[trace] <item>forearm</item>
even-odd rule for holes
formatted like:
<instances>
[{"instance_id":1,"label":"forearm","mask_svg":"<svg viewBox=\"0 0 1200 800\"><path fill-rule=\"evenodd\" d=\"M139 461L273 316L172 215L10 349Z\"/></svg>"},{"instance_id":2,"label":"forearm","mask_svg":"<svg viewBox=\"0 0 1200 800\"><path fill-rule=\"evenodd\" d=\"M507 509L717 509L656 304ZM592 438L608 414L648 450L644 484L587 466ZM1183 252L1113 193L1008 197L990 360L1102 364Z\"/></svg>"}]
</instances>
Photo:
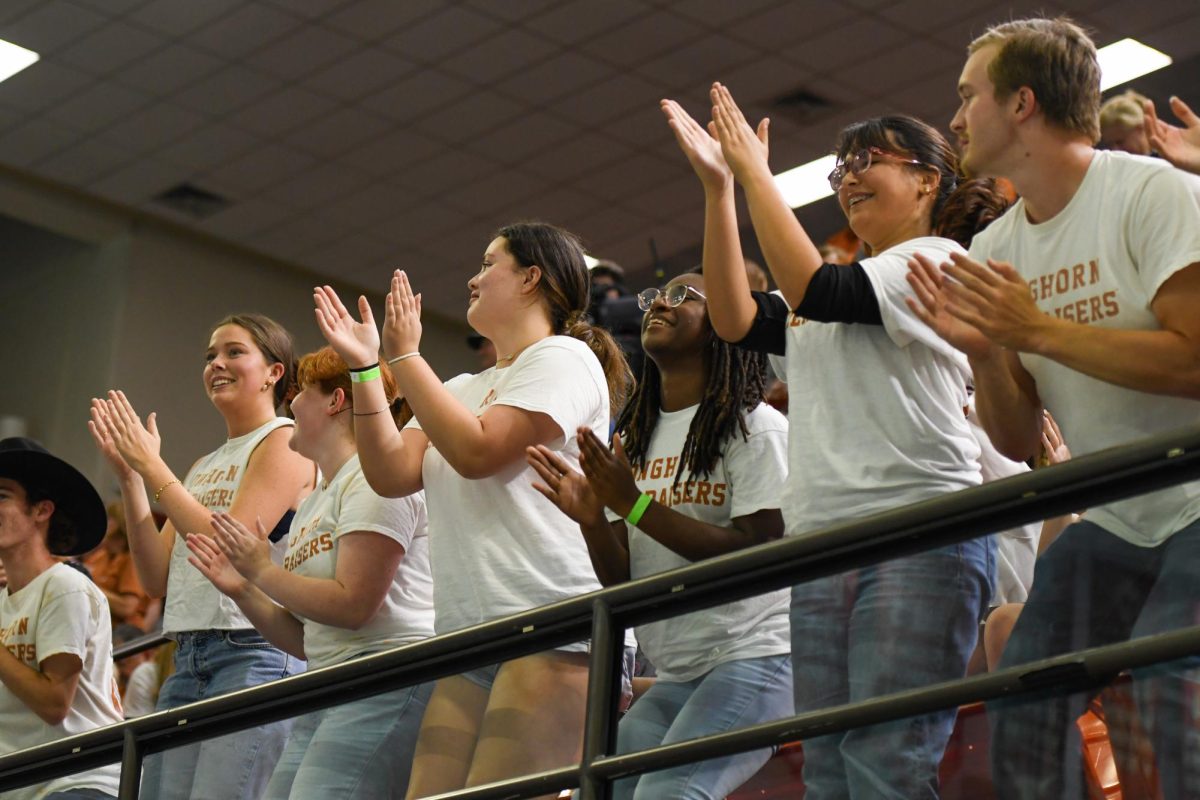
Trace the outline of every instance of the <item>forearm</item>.
<instances>
[{"instance_id":1,"label":"forearm","mask_svg":"<svg viewBox=\"0 0 1200 800\"><path fill-rule=\"evenodd\" d=\"M384 497L398 497L405 496L421 489L420 470L407 469L408 460L403 436L396 427L381 379L353 384L353 406L350 413L355 414L354 425L356 447L364 477L375 492ZM381 365L381 369L387 369L387 365Z\"/></svg>"},{"instance_id":2,"label":"forearm","mask_svg":"<svg viewBox=\"0 0 1200 800\"><path fill-rule=\"evenodd\" d=\"M299 619L252 584L247 584L243 590L231 596L256 630L274 646L298 658L305 659L303 625Z\"/></svg>"},{"instance_id":3,"label":"forearm","mask_svg":"<svg viewBox=\"0 0 1200 800\"><path fill-rule=\"evenodd\" d=\"M290 572L271 562L253 580L254 585L273 601L295 615L309 619L320 624L349 629L357 629L367 622L378 610L379 604L375 603L373 607L361 591L356 592L354 587L344 585L336 579L324 579L305 576Z\"/></svg>"},{"instance_id":4,"label":"forearm","mask_svg":"<svg viewBox=\"0 0 1200 800\"><path fill-rule=\"evenodd\" d=\"M136 472L122 481L121 490L126 519L127 536L134 566L142 585L150 596L157 598L165 597L173 538L173 533L160 531L153 517L143 479Z\"/></svg>"},{"instance_id":5,"label":"forearm","mask_svg":"<svg viewBox=\"0 0 1200 800\"><path fill-rule=\"evenodd\" d=\"M707 305L713 330L725 341L739 341L747 335L757 312L746 274L744 257L741 249L733 187L729 185L724 188L706 190L705 224L703 246L702 266L707 288Z\"/></svg>"},{"instance_id":6,"label":"forearm","mask_svg":"<svg viewBox=\"0 0 1200 800\"><path fill-rule=\"evenodd\" d=\"M1137 330L1105 328L1058 319L1047 315L1044 322L1030 339L1027 350L1097 379L1127 388L1148 393L1200 399L1200 345L1171 330Z\"/></svg>"},{"instance_id":7,"label":"forearm","mask_svg":"<svg viewBox=\"0 0 1200 800\"><path fill-rule=\"evenodd\" d=\"M690 561L696 561L732 552L760 543L744 532L736 529L717 526L687 516L656 502L649 505L637 525L640 530L667 548Z\"/></svg>"},{"instance_id":8,"label":"forearm","mask_svg":"<svg viewBox=\"0 0 1200 800\"><path fill-rule=\"evenodd\" d=\"M488 445L481 420L461 403L444 385L423 358L412 358L398 362L392 367L394 377L430 442L454 469L466 477L476 472L475 465L481 456L485 456Z\"/></svg>"},{"instance_id":9,"label":"forearm","mask_svg":"<svg viewBox=\"0 0 1200 800\"><path fill-rule=\"evenodd\" d=\"M602 585L608 586L628 581L630 577L629 558L628 549L620 540L614 530L614 525L621 525L625 523L610 523L602 517L593 522L580 524L580 529L584 537L595 572Z\"/></svg>"},{"instance_id":10,"label":"forearm","mask_svg":"<svg viewBox=\"0 0 1200 800\"><path fill-rule=\"evenodd\" d=\"M1042 429L1042 410L1040 404L1023 389L1013 375L1007 359L1016 357L996 346L986 357L971 358L970 362L975 384L976 412L982 426L993 444L1000 453L1013 460L1024 461L1037 453Z\"/></svg>"},{"instance_id":11,"label":"forearm","mask_svg":"<svg viewBox=\"0 0 1200 800\"><path fill-rule=\"evenodd\" d=\"M769 172L765 171L754 176L743 184L752 223L770 272L790 309L795 309L803 301L810 279L823 262L819 251L797 219L793 210L788 206Z\"/></svg>"},{"instance_id":12,"label":"forearm","mask_svg":"<svg viewBox=\"0 0 1200 800\"><path fill-rule=\"evenodd\" d=\"M40 671L29 666L14 656L6 647L0 646L0 682L27 707L49 725L56 725L62 722L69 710L74 695L74 684L55 681Z\"/></svg>"}]
</instances>

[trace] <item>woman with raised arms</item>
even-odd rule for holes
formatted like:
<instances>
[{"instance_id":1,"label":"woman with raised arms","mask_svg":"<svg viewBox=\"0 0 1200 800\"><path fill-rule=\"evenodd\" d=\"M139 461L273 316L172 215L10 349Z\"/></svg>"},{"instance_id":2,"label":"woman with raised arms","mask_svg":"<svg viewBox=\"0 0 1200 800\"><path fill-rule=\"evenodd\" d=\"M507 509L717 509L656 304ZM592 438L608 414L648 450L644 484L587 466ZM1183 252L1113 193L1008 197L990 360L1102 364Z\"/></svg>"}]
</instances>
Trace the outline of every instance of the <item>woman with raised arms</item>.
<instances>
[{"instance_id":1,"label":"woman with raised arms","mask_svg":"<svg viewBox=\"0 0 1200 800\"><path fill-rule=\"evenodd\" d=\"M203 378L206 393L226 423L228 439L221 447L198 460L181 481L160 457L161 441L154 412L143 422L123 392L110 392L107 398L93 400L89 428L120 482L131 553L141 582L151 597L167 597L163 618L163 632L178 642L174 672L162 687L156 706L160 711L281 678L303 668L303 663L270 645L231 599L220 593L188 560L189 551L180 532L210 532L213 514L224 513L248 527L259 522L283 535L287 518L315 481L313 463L288 448L292 420L276 415L276 408L287 400L294 383L296 366L291 335L275 321L258 314L230 315L214 327L206 351ZM152 755L144 762L143 794L160 800L229 800L260 798L287 739L291 721L282 721ZM151 516L149 491L169 518L160 532Z\"/></svg>"},{"instance_id":2,"label":"woman with raised arms","mask_svg":"<svg viewBox=\"0 0 1200 800\"><path fill-rule=\"evenodd\" d=\"M578 524L597 572L606 585L641 577L781 537L784 528L779 503L786 477L787 419L763 402L766 366L764 355L730 346L715 335L707 318L704 277L688 273L638 295L644 315L641 339L647 357L634 395L617 422L612 451L590 431L580 428L582 475L545 445L529 449L529 459L542 480L535 486ZM778 591L637 627L637 640L657 670L658 680L631 707L618 726L618 752L630 752L790 716L792 703L787 591ZM771 754L769 748L618 780L613 797L642 799L677 798L720 800L756 773Z\"/></svg>"},{"instance_id":3,"label":"woman with raised arms","mask_svg":"<svg viewBox=\"0 0 1200 800\"><path fill-rule=\"evenodd\" d=\"M964 415L969 374L965 358L929 331L908 308L907 260L916 252L942 261L1005 206L992 187L973 183L957 189L957 158L943 137L928 125L905 115L881 117L850 125L839 134L830 182L853 231L866 245L871 256L848 266L827 265L777 189L767 162L767 122L752 130L724 86L713 84L713 121L707 133L676 102L662 101L668 123L704 186L706 201L704 264L712 325L722 339L785 356L789 391L789 480L782 505L787 535L799 535L980 483L979 450ZM994 550L986 537L797 585L792 590L791 631L796 710L803 713L963 676L989 598ZM938 767L955 718L953 709L804 741L806 798L936 798ZM734 204L734 182L743 187L756 234L782 296L752 293L746 283Z\"/></svg>"},{"instance_id":4,"label":"woman with raised arms","mask_svg":"<svg viewBox=\"0 0 1200 800\"><path fill-rule=\"evenodd\" d=\"M577 430L582 426L606 437L611 409L623 403L630 377L620 349L606 332L585 322L589 283L581 245L573 235L544 223L520 223L503 227L487 247L479 270L469 281L468 321L478 333L496 343L497 365L475 375L461 375L443 384L420 354L420 295L413 295L406 273L396 271L386 301L383 348L387 363L416 418L399 433L385 414L359 418L355 433L364 475L378 493L392 498L426 490L437 633L448 632L600 588L585 547L574 524L531 486L535 473L525 462L525 448L544 444L571 464L578 460ZM587 676L586 644L582 643L438 680L421 728L408 796L419 797L562 766L580 757ZM387 407L382 382L378 380L380 336L365 298L358 299L361 322L355 320L328 286L315 291L317 322L324 336L353 369L354 405L365 413Z\"/></svg>"}]
</instances>

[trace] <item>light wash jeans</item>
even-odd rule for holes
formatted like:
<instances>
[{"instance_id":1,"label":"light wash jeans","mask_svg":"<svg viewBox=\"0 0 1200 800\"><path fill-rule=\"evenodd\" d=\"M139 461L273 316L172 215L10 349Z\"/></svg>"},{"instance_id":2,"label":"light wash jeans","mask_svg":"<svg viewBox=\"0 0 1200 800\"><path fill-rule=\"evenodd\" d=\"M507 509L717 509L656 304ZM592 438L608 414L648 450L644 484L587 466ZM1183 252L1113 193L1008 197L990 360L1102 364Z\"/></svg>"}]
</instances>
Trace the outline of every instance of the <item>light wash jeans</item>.
<instances>
[{"instance_id":1,"label":"light wash jeans","mask_svg":"<svg viewBox=\"0 0 1200 800\"><path fill-rule=\"evenodd\" d=\"M141 794L147 800L256 800L262 795L288 737L293 720L285 720L164 751L145 758ZM175 671L163 685L157 704L157 710L169 709L271 681L302 671L305 663L273 647L254 630L184 632L177 635L178 648L174 657Z\"/></svg>"},{"instance_id":2,"label":"light wash jeans","mask_svg":"<svg viewBox=\"0 0 1200 800\"><path fill-rule=\"evenodd\" d=\"M1001 668L1072 651L1200 625L1200 521L1193 522L1156 547L1139 547L1123 540L1086 519L1067 528L1037 561L1032 589L1003 654ZM1052 797L1056 800L1087 797L1076 721L1094 691L1068 695L1057 692L988 703L988 715L992 728L992 768L997 797L1018 799ZM1153 745L1163 798L1200 798L1200 658L1189 658L1133 671L1133 688L1141 719Z\"/></svg>"},{"instance_id":3,"label":"light wash jeans","mask_svg":"<svg viewBox=\"0 0 1200 800\"><path fill-rule=\"evenodd\" d=\"M270 780L265 796L269 800L385 800L404 797L408 784L415 747L422 720L434 683L424 683L304 715L294 721L291 736Z\"/></svg>"},{"instance_id":4,"label":"light wash jeans","mask_svg":"<svg viewBox=\"0 0 1200 800\"><path fill-rule=\"evenodd\" d=\"M796 712L803 713L963 677L990 599L995 553L993 537L986 537L794 586L792 591L791 626ZM876 800L922 800L938 798L938 767L953 727L956 711L949 710L804 740L803 780L806 788L805 800Z\"/></svg>"},{"instance_id":5,"label":"light wash jeans","mask_svg":"<svg viewBox=\"0 0 1200 800\"><path fill-rule=\"evenodd\" d=\"M625 753L713 734L789 716L792 710L792 685L791 658L786 654L733 661L721 664L699 678L685 682L658 681L632 705L618 725L618 752ZM754 775L771 756L771 748L684 765L617 781L613 791L614 800L664 800L720 800Z\"/></svg>"}]
</instances>

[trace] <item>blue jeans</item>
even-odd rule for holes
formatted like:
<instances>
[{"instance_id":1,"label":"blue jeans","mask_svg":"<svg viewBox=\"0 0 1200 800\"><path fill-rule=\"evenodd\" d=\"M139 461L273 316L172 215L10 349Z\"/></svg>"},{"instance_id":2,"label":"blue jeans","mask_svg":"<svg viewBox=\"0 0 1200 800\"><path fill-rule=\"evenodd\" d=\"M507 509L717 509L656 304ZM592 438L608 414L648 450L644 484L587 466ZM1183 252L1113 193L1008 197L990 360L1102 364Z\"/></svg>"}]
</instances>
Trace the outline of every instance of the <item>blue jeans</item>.
<instances>
[{"instance_id":1,"label":"blue jeans","mask_svg":"<svg viewBox=\"0 0 1200 800\"><path fill-rule=\"evenodd\" d=\"M988 608L994 564L994 541L985 537L792 587L791 626L796 712L803 713L962 677L976 643L979 623ZM957 713L949 710L805 740L803 776L807 800L886 798L909 800L938 797L938 768Z\"/></svg>"},{"instance_id":2,"label":"blue jeans","mask_svg":"<svg viewBox=\"0 0 1200 800\"><path fill-rule=\"evenodd\" d=\"M401 689L308 714L295 720L290 738L267 787L265 800L367 800L405 797L417 738L433 684L427 683Z\"/></svg>"},{"instance_id":3,"label":"blue jeans","mask_svg":"<svg viewBox=\"0 0 1200 800\"><path fill-rule=\"evenodd\" d=\"M285 720L149 755L145 761L141 796L154 800L257 800L264 790L290 732L292 720ZM305 663L275 648L253 630L180 632L174 662L176 671L164 683L157 702L157 710L168 709L279 679L303 670Z\"/></svg>"},{"instance_id":4,"label":"blue jeans","mask_svg":"<svg viewBox=\"0 0 1200 800\"><path fill-rule=\"evenodd\" d=\"M658 681L632 705L618 725L618 752L625 753L713 734L789 716L791 712L792 682L790 657L786 654L733 661L721 664L699 678L685 682ZM754 775L771 756L770 748L685 765L617 781L614 786L613 800L662 800L720 800Z\"/></svg>"},{"instance_id":5,"label":"blue jeans","mask_svg":"<svg viewBox=\"0 0 1200 800\"><path fill-rule=\"evenodd\" d=\"M1005 667L1077 650L1200 625L1200 520L1192 523L1155 548L1135 546L1085 520L1070 526L1037 561L1032 589L999 664ZM992 729L993 778L999 798L1086 798L1076 720L1089 698L1088 693L1010 699L988 703L988 714ZM1153 743L1163 798L1200 798L1200 694L1200 659L1191 658L1134 671L1134 692L1140 716Z\"/></svg>"}]
</instances>

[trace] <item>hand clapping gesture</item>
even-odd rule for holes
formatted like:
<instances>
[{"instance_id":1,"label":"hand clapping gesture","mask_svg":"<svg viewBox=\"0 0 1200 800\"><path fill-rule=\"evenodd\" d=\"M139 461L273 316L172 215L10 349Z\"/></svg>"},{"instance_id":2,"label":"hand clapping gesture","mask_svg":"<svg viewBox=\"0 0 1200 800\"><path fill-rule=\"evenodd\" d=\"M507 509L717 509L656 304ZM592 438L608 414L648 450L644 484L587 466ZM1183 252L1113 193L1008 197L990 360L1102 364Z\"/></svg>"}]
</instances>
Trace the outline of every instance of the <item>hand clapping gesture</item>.
<instances>
[{"instance_id":1,"label":"hand clapping gesture","mask_svg":"<svg viewBox=\"0 0 1200 800\"><path fill-rule=\"evenodd\" d=\"M238 573L251 582L256 582L260 574L271 565L268 540L268 532L260 519L256 520L257 535L249 530L245 525L225 512L213 513L211 524L214 532L213 539L223 555Z\"/></svg>"},{"instance_id":2,"label":"hand clapping gesture","mask_svg":"<svg viewBox=\"0 0 1200 800\"><path fill-rule=\"evenodd\" d=\"M589 428L582 427L577 431L580 448L580 465L591 489L603 505L624 517L628 515L641 493L634 480L631 466L624 452L621 440L617 434L613 438L613 450L609 449Z\"/></svg>"},{"instance_id":3,"label":"hand clapping gesture","mask_svg":"<svg viewBox=\"0 0 1200 800\"><path fill-rule=\"evenodd\" d=\"M526 449L526 459L541 478L542 483L534 482L532 486L571 519L582 525L605 523L604 505L592 490L586 476L573 468L563 459L544 445L539 445Z\"/></svg>"},{"instance_id":4,"label":"hand clapping gesture","mask_svg":"<svg viewBox=\"0 0 1200 800\"><path fill-rule=\"evenodd\" d=\"M396 269L392 279L386 300L385 319L383 333L384 353L389 358L418 351L422 333L421 314L421 295L413 293L406 272Z\"/></svg>"},{"instance_id":5,"label":"hand clapping gesture","mask_svg":"<svg viewBox=\"0 0 1200 800\"><path fill-rule=\"evenodd\" d=\"M187 560L206 577L219 591L228 596L233 597L249 588L249 581L235 569L212 538L203 534L187 534L186 543L191 553Z\"/></svg>"},{"instance_id":6,"label":"hand clapping gesture","mask_svg":"<svg viewBox=\"0 0 1200 800\"><path fill-rule=\"evenodd\" d=\"M1153 102L1147 100L1144 105L1144 128L1150 144L1158 153L1175 166L1193 173L1200 174L1200 117L1195 113L1178 97L1170 97L1170 104L1173 114L1183 123L1183 127L1175 126L1158 119Z\"/></svg>"},{"instance_id":7,"label":"hand clapping gesture","mask_svg":"<svg viewBox=\"0 0 1200 800\"><path fill-rule=\"evenodd\" d=\"M368 366L378 361L380 338L369 304L364 296L359 297L358 304L361 321L356 321L347 310L334 290L327 285L314 288L315 315L319 329L326 340L343 360L352 368Z\"/></svg>"},{"instance_id":8,"label":"hand clapping gesture","mask_svg":"<svg viewBox=\"0 0 1200 800\"><path fill-rule=\"evenodd\" d=\"M89 428L106 459L119 477L126 475L125 470L131 469L143 475L149 466L160 459L161 439L157 426L155 413L151 411L145 426L123 392L110 390L106 399L93 398Z\"/></svg>"},{"instance_id":9,"label":"hand clapping gesture","mask_svg":"<svg viewBox=\"0 0 1200 800\"><path fill-rule=\"evenodd\" d=\"M927 257L917 253L908 263L909 272L906 278L916 298L905 298L906 303L918 318L952 346L971 357L983 357L990 353L994 346L988 338L976 328L960 319L953 311L948 302L944 284L945 280L940 267Z\"/></svg>"},{"instance_id":10,"label":"hand clapping gesture","mask_svg":"<svg viewBox=\"0 0 1200 800\"><path fill-rule=\"evenodd\" d=\"M726 87L719 83L714 83L710 95L713 105L713 129L720 143L724 158L739 183L744 185L754 177L771 177L768 161L768 137L769 119L761 120L756 130L750 126Z\"/></svg>"},{"instance_id":11,"label":"hand clapping gesture","mask_svg":"<svg viewBox=\"0 0 1200 800\"><path fill-rule=\"evenodd\" d=\"M99 399L92 398L90 412L91 418L88 423L88 428L99 450L120 482L128 480L137 474L120 454L113 439L106 421L107 413L105 402Z\"/></svg>"},{"instance_id":12,"label":"hand clapping gesture","mask_svg":"<svg viewBox=\"0 0 1200 800\"><path fill-rule=\"evenodd\" d=\"M722 153L721 144L716 135L714 123L710 123L707 131L674 100L663 99L660 106L678 143L706 190L724 190L732 184L733 174Z\"/></svg>"}]
</instances>

